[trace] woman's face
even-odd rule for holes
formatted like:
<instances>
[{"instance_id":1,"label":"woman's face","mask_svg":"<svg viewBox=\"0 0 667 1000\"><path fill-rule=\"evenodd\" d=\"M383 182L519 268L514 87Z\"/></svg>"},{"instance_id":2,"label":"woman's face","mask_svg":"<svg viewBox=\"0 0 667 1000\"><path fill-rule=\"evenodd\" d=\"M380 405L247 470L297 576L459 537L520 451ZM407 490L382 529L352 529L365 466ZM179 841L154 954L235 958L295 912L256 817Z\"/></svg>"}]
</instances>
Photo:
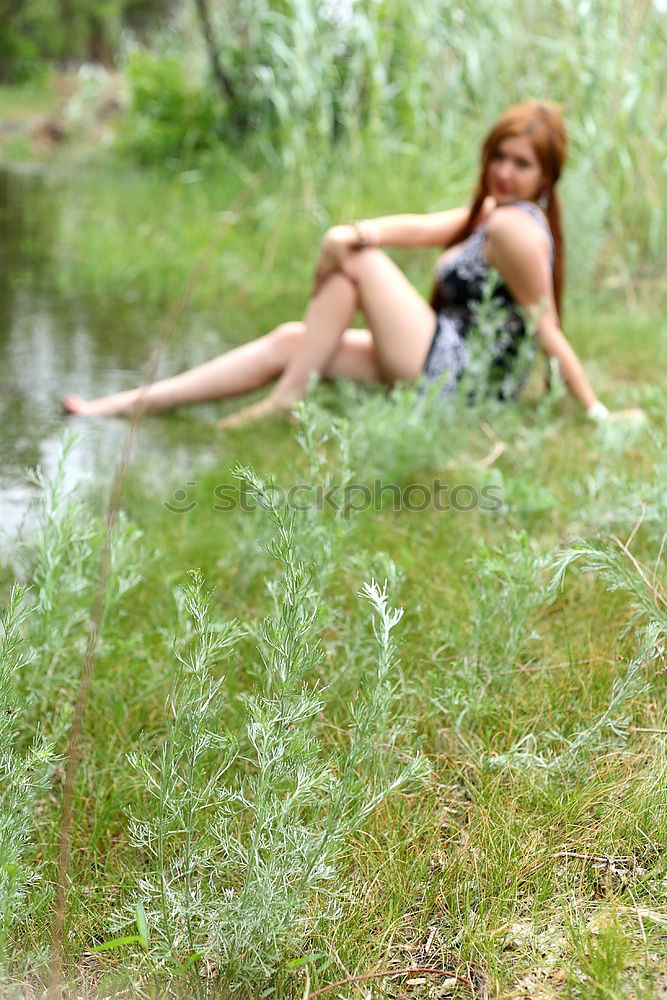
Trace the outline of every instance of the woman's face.
<instances>
[{"instance_id":1,"label":"woman's face","mask_svg":"<svg viewBox=\"0 0 667 1000\"><path fill-rule=\"evenodd\" d=\"M498 205L507 204L521 200L536 201L545 186L543 172L531 142L526 135L505 138L490 155L487 171L487 179L490 193Z\"/></svg>"}]
</instances>

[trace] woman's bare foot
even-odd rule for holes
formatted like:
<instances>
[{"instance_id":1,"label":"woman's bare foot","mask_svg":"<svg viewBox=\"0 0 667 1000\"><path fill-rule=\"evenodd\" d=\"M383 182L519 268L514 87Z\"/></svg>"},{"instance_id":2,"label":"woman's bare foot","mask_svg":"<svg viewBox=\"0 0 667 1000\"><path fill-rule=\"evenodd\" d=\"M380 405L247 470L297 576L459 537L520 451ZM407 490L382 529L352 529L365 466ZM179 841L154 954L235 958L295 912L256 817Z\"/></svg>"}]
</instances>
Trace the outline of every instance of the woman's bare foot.
<instances>
[{"instance_id":1,"label":"woman's bare foot","mask_svg":"<svg viewBox=\"0 0 667 1000\"><path fill-rule=\"evenodd\" d=\"M72 415L90 415L91 411L91 404L82 397L74 394L70 394L62 398L62 406L65 413Z\"/></svg>"},{"instance_id":2,"label":"woman's bare foot","mask_svg":"<svg viewBox=\"0 0 667 1000\"><path fill-rule=\"evenodd\" d=\"M223 430L236 429L253 423L267 416L274 415L288 417L294 404L285 404L270 395L258 402L244 408L223 418L218 422L217 427Z\"/></svg>"},{"instance_id":3,"label":"woman's bare foot","mask_svg":"<svg viewBox=\"0 0 667 1000\"><path fill-rule=\"evenodd\" d=\"M131 415L138 401L138 394L135 390L90 401L85 400L84 398L74 394L69 394L62 399L63 410L68 414L82 416L99 416L112 417L119 416L123 417Z\"/></svg>"}]
</instances>

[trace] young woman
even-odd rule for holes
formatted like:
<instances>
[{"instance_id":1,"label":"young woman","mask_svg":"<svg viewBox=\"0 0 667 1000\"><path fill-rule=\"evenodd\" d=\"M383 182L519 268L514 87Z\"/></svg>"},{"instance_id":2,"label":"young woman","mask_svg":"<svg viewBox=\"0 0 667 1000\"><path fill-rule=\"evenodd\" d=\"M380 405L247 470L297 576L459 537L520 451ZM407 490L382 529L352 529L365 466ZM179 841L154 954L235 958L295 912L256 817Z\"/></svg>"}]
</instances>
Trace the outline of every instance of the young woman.
<instances>
[{"instance_id":1,"label":"young woman","mask_svg":"<svg viewBox=\"0 0 667 1000\"><path fill-rule=\"evenodd\" d=\"M268 334L182 374L147 386L90 401L71 395L64 399L65 410L76 415L130 415L138 404L150 413L185 404L238 396L277 381L266 398L222 420L219 426L232 427L274 412L287 411L305 394L312 374L389 383L425 375L427 379L441 377L445 391L454 391L471 358L468 334L475 323L477 307L487 292L490 268L499 273L491 304L500 306L498 331L489 343L488 372L501 398L517 394L524 374L518 368L519 346L526 333L524 314L532 315L539 345L548 356L556 359L568 388L591 420L607 420L608 410L596 397L577 357L560 329L559 314L563 281L563 256L559 200L555 189L565 160L566 136L560 111L550 103L531 101L507 110L493 127L483 143L480 175L472 206L423 215L401 214L335 226L325 234L316 266L314 291L303 322L284 323ZM380 247L448 247L437 266L437 279L431 304L427 303ZM367 329L349 329L357 309L365 316Z\"/></svg>"}]
</instances>

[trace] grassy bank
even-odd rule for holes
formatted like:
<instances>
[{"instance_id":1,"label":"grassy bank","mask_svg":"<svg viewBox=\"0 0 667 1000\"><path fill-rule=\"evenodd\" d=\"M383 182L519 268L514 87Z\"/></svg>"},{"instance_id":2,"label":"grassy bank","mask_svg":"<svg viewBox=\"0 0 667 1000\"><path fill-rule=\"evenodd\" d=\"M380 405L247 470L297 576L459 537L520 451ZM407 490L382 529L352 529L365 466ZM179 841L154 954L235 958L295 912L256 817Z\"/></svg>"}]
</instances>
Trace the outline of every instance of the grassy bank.
<instances>
[{"instance_id":1,"label":"grassy bank","mask_svg":"<svg viewBox=\"0 0 667 1000\"><path fill-rule=\"evenodd\" d=\"M359 395L343 387L329 396L322 388L296 431L286 425L245 431L222 441L219 467L162 496L131 474L123 505L129 521L117 532L101 646L86 715L76 795L65 954L74 989L101 994L297 996L351 975L409 967L432 968L408 990L414 996L654 996L664 969L665 719L663 690L664 386L621 382L616 373L646 333L629 315L623 318L624 342L608 323L600 337L615 339L614 361L599 361L597 376L626 403L642 403L651 415L648 429L585 427L567 402L529 398L516 407L421 411L413 395ZM34 982L48 951L65 747L102 535L86 504L44 483L43 533L22 554L19 575L29 582L23 652L33 656L9 677L3 739L14 747L2 786L9 807L24 787L20 764L40 786L7 813L19 864L4 884L3 948L9 982ZM286 489L322 486L328 500L306 510L270 512L247 472L242 500L231 467L237 455ZM383 638L381 599L374 610L359 592L370 579L386 580L390 605L404 607L403 619ZM182 590L192 566L201 568L214 599ZM28 745L38 725L49 746L27 761ZM375 983L378 997L409 988L401 979ZM444 968L462 977L443 990Z\"/></svg>"},{"instance_id":2,"label":"grassy bank","mask_svg":"<svg viewBox=\"0 0 667 1000\"><path fill-rule=\"evenodd\" d=\"M644 287L637 271L620 269L623 226L609 225L576 166L566 199L572 233L566 329L602 398L614 407L642 405L648 425L592 427L559 388L544 397L538 375L517 405L442 406L405 390L392 394L319 386L296 427L278 423L221 437L216 466L189 470L187 480L148 484L131 469L112 546L106 610L85 719L74 799L73 837L64 939L64 974L76 995L301 997L342 979L412 967L430 972L339 987L332 995L638 998L658 996L665 983L665 634L664 552L667 383L657 361L667 349L659 288ZM178 331L185 341L195 313L232 344L301 312L316 241L329 221L402 209L432 210L466 199L473 153L426 160L415 150L369 149L361 157L284 174L251 170L230 153L213 166L143 173L98 163L70 178L53 175L60 198L47 223L55 250L43 267L66 295L127 300L150 310L156 326L146 331L146 349L198 260L203 264ZM49 960L66 749L105 532L86 497L68 495L65 479L41 483L41 528L3 571L3 596L8 606L13 576L27 586L5 618L0 677L0 960L9 997L41 987ZM421 290L427 291L430 254L400 257ZM239 461L292 495L292 508L271 507L270 494ZM182 417L164 417L175 438L184 434ZM192 436L211 433L193 410ZM33 277L24 270L15 280L29 291Z\"/></svg>"},{"instance_id":3,"label":"grassy bank","mask_svg":"<svg viewBox=\"0 0 667 1000\"><path fill-rule=\"evenodd\" d=\"M0 87L0 119L6 122L20 121L37 116L46 114L53 110L57 102L56 96L50 83L46 80L41 82L29 82L12 86L4 85Z\"/></svg>"}]
</instances>

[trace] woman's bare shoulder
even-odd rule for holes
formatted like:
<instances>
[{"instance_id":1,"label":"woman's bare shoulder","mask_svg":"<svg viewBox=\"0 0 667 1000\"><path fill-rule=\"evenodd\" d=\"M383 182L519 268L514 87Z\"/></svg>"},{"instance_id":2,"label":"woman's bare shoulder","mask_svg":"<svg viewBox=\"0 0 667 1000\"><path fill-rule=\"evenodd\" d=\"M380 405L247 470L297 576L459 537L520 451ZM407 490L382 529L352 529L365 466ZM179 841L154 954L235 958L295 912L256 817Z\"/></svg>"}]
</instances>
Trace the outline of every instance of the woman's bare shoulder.
<instances>
[{"instance_id":1,"label":"woman's bare shoulder","mask_svg":"<svg viewBox=\"0 0 667 1000\"><path fill-rule=\"evenodd\" d=\"M487 221L487 233L490 241L500 247L511 245L517 248L539 248L549 254L551 250L548 233L548 224L537 206L533 212L518 204L508 204L494 207L489 214Z\"/></svg>"}]
</instances>

